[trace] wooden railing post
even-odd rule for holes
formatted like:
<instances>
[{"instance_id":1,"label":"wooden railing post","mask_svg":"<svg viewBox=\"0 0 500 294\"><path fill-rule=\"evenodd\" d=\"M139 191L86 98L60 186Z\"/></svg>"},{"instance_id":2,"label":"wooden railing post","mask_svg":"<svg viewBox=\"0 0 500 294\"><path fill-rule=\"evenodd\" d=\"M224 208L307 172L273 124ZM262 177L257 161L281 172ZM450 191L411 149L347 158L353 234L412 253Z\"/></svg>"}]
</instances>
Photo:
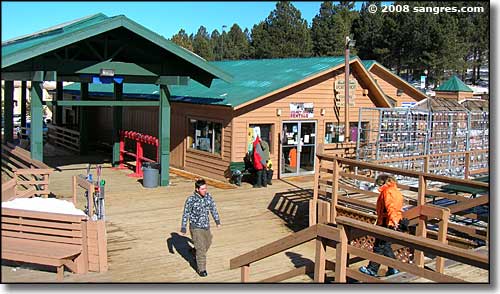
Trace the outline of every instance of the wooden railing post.
<instances>
[{"instance_id":1,"label":"wooden railing post","mask_svg":"<svg viewBox=\"0 0 500 294\"><path fill-rule=\"evenodd\" d=\"M468 151L469 152L465 152L465 161L464 178L467 179L468 179L470 175L470 152Z\"/></svg>"},{"instance_id":2,"label":"wooden railing post","mask_svg":"<svg viewBox=\"0 0 500 294\"><path fill-rule=\"evenodd\" d=\"M249 282L249 266L251 265L245 265L241 267L241 281L242 283L246 283Z\"/></svg>"},{"instance_id":3,"label":"wooden railing post","mask_svg":"<svg viewBox=\"0 0 500 294\"><path fill-rule=\"evenodd\" d=\"M73 203L75 206L76 208L77 202L76 198L77 190L77 185L76 176L73 176L72 179L72 188L73 192L72 199Z\"/></svg>"},{"instance_id":4,"label":"wooden railing post","mask_svg":"<svg viewBox=\"0 0 500 294\"><path fill-rule=\"evenodd\" d=\"M420 174L419 178L418 199L417 205L418 203L418 206L425 205L426 203L425 199L426 187L426 180L424 176ZM426 217L424 216L420 216L418 223L416 235L420 237L426 238ZM416 250L415 253L415 262L419 267L423 267L424 265L424 254L422 251Z\"/></svg>"},{"instance_id":5,"label":"wooden railing post","mask_svg":"<svg viewBox=\"0 0 500 294\"><path fill-rule=\"evenodd\" d=\"M338 227L340 230L340 239L336 246L336 250L335 273L335 283L346 283L347 258L347 248L348 242L344 226L340 225Z\"/></svg>"},{"instance_id":6,"label":"wooden railing post","mask_svg":"<svg viewBox=\"0 0 500 294\"><path fill-rule=\"evenodd\" d=\"M336 221L336 217L337 213L336 208L338 200L338 190L339 170L339 165L337 160L333 160L333 167L332 188L332 194L330 212L330 222L334 223L335 225Z\"/></svg>"},{"instance_id":7,"label":"wooden railing post","mask_svg":"<svg viewBox=\"0 0 500 294\"><path fill-rule=\"evenodd\" d=\"M314 282L319 283L324 283L325 279L326 256L326 242L321 237L317 237L315 242L316 242L315 262L314 275Z\"/></svg>"},{"instance_id":8,"label":"wooden railing post","mask_svg":"<svg viewBox=\"0 0 500 294\"><path fill-rule=\"evenodd\" d=\"M309 213L309 226L315 225L317 222L317 211L318 199L319 185L320 169L321 161L317 155L315 157L315 168L314 183L313 198L310 202Z\"/></svg>"},{"instance_id":9,"label":"wooden railing post","mask_svg":"<svg viewBox=\"0 0 500 294\"><path fill-rule=\"evenodd\" d=\"M439 225L438 241L442 242L444 244L448 244L447 240L448 222L450 214L450 210L447 208L442 210L442 216ZM440 273L444 273L444 258L442 257L437 257L436 262L436 271Z\"/></svg>"},{"instance_id":10,"label":"wooden railing post","mask_svg":"<svg viewBox=\"0 0 500 294\"><path fill-rule=\"evenodd\" d=\"M424 173L428 173L429 171L429 159L430 155L426 155L424 158Z\"/></svg>"}]
</instances>

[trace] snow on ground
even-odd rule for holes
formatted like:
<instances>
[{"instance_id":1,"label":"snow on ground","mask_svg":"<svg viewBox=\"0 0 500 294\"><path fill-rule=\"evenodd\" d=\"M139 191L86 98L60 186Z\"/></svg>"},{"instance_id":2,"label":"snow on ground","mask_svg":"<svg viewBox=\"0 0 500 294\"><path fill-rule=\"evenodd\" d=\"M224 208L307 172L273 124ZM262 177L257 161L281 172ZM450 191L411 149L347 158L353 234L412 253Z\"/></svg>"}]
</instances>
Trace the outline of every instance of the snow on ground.
<instances>
[{"instance_id":1,"label":"snow on ground","mask_svg":"<svg viewBox=\"0 0 500 294\"><path fill-rule=\"evenodd\" d=\"M34 198L18 198L10 201L2 202L2 208L10 208L28 210L46 212L66 214L76 215L80 215L84 216L86 215L82 210L75 208L74 204L69 201L52 198L32 197Z\"/></svg>"}]
</instances>

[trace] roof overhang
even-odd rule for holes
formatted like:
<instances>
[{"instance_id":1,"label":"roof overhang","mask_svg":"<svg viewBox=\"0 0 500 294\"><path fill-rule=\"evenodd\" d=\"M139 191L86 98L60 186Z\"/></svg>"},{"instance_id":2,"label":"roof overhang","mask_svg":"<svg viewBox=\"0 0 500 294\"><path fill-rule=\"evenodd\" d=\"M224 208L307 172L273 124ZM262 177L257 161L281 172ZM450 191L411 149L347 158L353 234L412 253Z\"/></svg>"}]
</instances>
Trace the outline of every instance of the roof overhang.
<instances>
[{"instance_id":1,"label":"roof overhang","mask_svg":"<svg viewBox=\"0 0 500 294\"><path fill-rule=\"evenodd\" d=\"M58 63L56 58L45 64L41 62L35 62L36 57L52 54L58 50L79 44L85 47L85 41L90 39L94 40L119 29L140 40L149 41L148 47L152 45L160 52L164 52L162 56L157 57L158 61L147 64L143 64L133 56L117 60L113 57L113 60L130 63L134 63L158 76L188 76L208 87L211 85L212 79L219 78L227 82L231 82L232 76L212 65L202 58L175 44L159 35L123 16L106 18L99 22L76 31L52 38L46 42L42 42L30 47L25 47L2 55L2 72L18 72L49 71L64 72L64 70L75 72L104 61L104 58L95 58L91 60L65 60ZM154 56L148 56L148 52L141 52L140 48L134 48L142 57L155 58ZM2 47L11 45L15 40L9 43L5 42ZM134 45L128 44L123 44L123 47ZM89 51L89 47L81 49ZM68 61L73 67L67 66ZM69 77L72 73L65 72Z\"/></svg>"},{"instance_id":2,"label":"roof overhang","mask_svg":"<svg viewBox=\"0 0 500 294\"><path fill-rule=\"evenodd\" d=\"M377 71L381 71L387 74L392 81L396 84L402 88L406 89L408 94L410 95L418 101L428 98L428 96L424 93L414 87L406 81L383 66L375 62L370 66L368 70L371 72L376 73Z\"/></svg>"}]
</instances>

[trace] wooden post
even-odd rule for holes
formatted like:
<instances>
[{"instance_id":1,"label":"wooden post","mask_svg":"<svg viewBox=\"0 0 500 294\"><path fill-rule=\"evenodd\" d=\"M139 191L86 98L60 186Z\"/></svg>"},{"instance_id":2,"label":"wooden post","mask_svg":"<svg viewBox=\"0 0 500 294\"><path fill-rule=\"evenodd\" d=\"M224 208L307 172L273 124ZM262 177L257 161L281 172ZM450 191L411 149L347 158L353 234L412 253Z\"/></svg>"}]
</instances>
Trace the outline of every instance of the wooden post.
<instances>
[{"instance_id":1,"label":"wooden post","mask_svg":"<svg viewBox=\"0 0 500 294\"><path fill-rule=\"evenodd\" d=\"M89 119L88 118L88 107L81 106L78 108L79 112L79 131L80 135L79 140L79 145L80 155L84 155L88 154L88 136L89 132L88 123ZM84 101L89 99L89 83L81 83L80 86L81 90L80 91L81 100Z\"/></svg>"},{"instance_id":2,"label":"wooden post","mask_svg":"<svg viewBox=\"0 0 500 294\"><path fill-rule=\"evenodd\" d=\"M442 210L442 216L440 221L439 224L438 241L442 242L443 244L447 244L448 218L449 220L450 213L450 209L446 208ZM437 257L436 262L436 271L440 273L444 273L444 261L445 261L443 257Z\"/></svg>"},{"instance_id":3,"label":"wooden post","mask_svg":"<svg viewBox=\"0 0 500 294\"><path fill-rule=\"evenodd\" d=\"M321 237L317 237L315 242L316 242L315 264L314 275L314 282L319 283L324 283L325 277L326 255L326 244L322 239Z\"/></svg>"},{"instance_id":4,"label":"wooden post","mask_svg":"<svg viewBox=\"0 0 500 294\"><path fill-rule=\"evenodd\" d=\"M427 233L426 224L426 217L421 215L419 218L417 229L416 236L424 238L426 238ZM417 250L415 250L415 264L419 267L424 267L424 259L425 257L423 251Z\"/></svg>"},{"instance_id":5,"label":"wooden post","mask_svg":"<svg viewBox=\"0 0 500 294\"><path fill-rule=\"evenodd\" d=\"M426 155L424 158L424 173L428 173L429 171L429 159L430 155Z\"/></svg>"},{"instance_id":6,"label":"wooden post","mask_svg":"<svg viewBox=\"0 0 500 294\"><path fill-rule=\"evenodd\" d=\"M26 81L22 81L21 84L21 128L26 128L27 107L27 92L26 94L27 88L27 83Z\"/></svg>"},{"instance_id":7,"label":"wooden post","mask_svg":"<svg viewBox=\"0 0 500 294\"><path fill-rule=\"evenodd\" d=\"M340 229L340 239L336 246L336 251L335 274L335 283L346 283L346 274L348 254L347 253L347 246L348 242L346 234L345 229L341 224L338 228Z\"/></svg>"},{"instance_id":8,"label":"wooden post","mask_svg":"<svg viewBox=\"0 0 500 294\"><path fill-rule=\"evenodd\" d=\"M470 152L468 151L469 152L465 152L465 161L464 178L467 179L468 179L470 175Z\"/></svg>"},{"instance_id":9,"label":"wooden post","mask_svg":"<svg viewBox=\"0 0 500 294\"><path fill-rule=\"evenodd\" d=\"M321 223L326 224L332 221L330 220L331 214L331 206L328 202L321 200L318 201L317 210L318 212L317 223Z\"/></svg>"},{"instance_id":10,"label":"wooden post","mask_svg":"<svg viewBox=\"0 0 500 294\"><path fill-rule=\"evenodd\" d=\"M123 108L122 106L113 106L113 130L112 134L113 138L113 146L112 163L113 167L117 167L120 162L120 135L119 133L122 128L122 124ZM123 100L123 84L114 83L114 100L119 101Z\"/></svg>"},{"instance_id":11,"label":"wooden post","mask_svg":"<svg viewBox=\"0 0 500 294\"><path fill-rule=\"evenodd\" d=\"M159 147L158 149L160 161L160 186L168 186L169 184L170 151L171 115L171 109L169 100L170 96L167 85L160 84L160 95L159 118Z\"/></svg>"},{"instance_id":12,"label":"wooden post","mask_svg":"<svg viewBox=\"0 0 500 294\"><path fill-rule=\"evenodd\" d=\"M426 193L426 181L425 176L421 175L419 177L418 195L417 204L418 206L427 204L426 203L425 195Z\"/></svg>"},{"instance_id":13,"label":"wooden post","mask_svg":"<svg viewBox=\"0 0 500 294\"><path fill-rule=\"evenodd\" d=\"M72 199L73 203L75 206L75 208L77 204L76 195L77 191L77 187L76 176L73 176L72 179L73 187L72 185L73 189L73 195Z\"/></svg>"},{"instance_id":14,"label":"wooden post","mask_svg":"<svg viewBox=\"0 0 500 294\"><path fill-rule=\"evenodd\" d=\"M246 283L249 282L249 266L251 265L245 265L241 267L241 281L242 283Z\"/></svg>"},{"instance_id":15,"label":"wooden post","mask_svg":"<svg viewBox=\"0 0 500 294\"><path fill-rule=\"evenodd\" d=\"M3 106L4 113L2 114L3 120L3 125L2 126L4 134L3 135L3 143L9 142L12 143L13 141L13 119L14 97L14 81L5 81L3 97L4 107Z\"/></svg>"},{"instance_id":16,"label":"wooden post","mask_svg":"<svg viewBox=\"0 0 500 294\"><path fill-rule=\"evenodd\" d=\"M43 161L43 110L42 106L43 92L42 88L43 80L43 72L37 71L35 75L34 79L31 83L31 114L30 137L30 146L31 158L36 160Z\"/></svg>"},{"instance_id":17,"label":"wooden post","mask_svg":"<svg viewBox=\"0 0 500 294\"><path fill-rule=\"evenodd\" d=\"M99 262L99 272L104 272L108 270L107 253L107 237L105 225L105 221L103 220L97 220L96 223L98 248Z\"/></svg>"},{"instance_id":18,"label":"wooden post","mask_svg":"<svg viewBox=\"0 0 500 294\"><path fill-rule=\"evenodd\" d=\"M313 198L310 202L309 215L309 226L315 225L317 222L317 208L318 200L319 184L320 170L320 166L321 162L318 156L316 154L315 159L315 170L314 183Z\"/></svg>"},{"instance_id":19,"label":"wooden post","mask_svg":"<svg viewBox=\"0 0 500 294\"><path fill-rule=\"evenodd\" d=\"M76 260L77 272L79 274L83 274L88 272L89 256L88 251L89 253L88 246L88 236L87 232L88 221L83 221L81 222L82 230L82 252L79 257L78 256Z\"/></svg>"},{"instance_id":20,"label":"wooden post","mask_svg":"<svg viewBox=\"0 0 500 294\"><path fill-rule=\"evenodd\" d=\"M57 104L53 106L52 111L53 115L55 115L55 121L53 118L53 123L57 125L61 125L63 124L62 117L62 106L57 106ZM60 101L64 100L63 99L63 82L56 82L56 94L53 100Z\"/></svg>"},{"instance_id":21,"label":"wooden post","mask_svg":"<svg viewBox=\"0 0 500 294\"><path fill-rule=\"evenodd\" d=\"M333 167L332 188L332 195L330 211L330 222L336 224L336 208L338 200L338 188L339 172L339 168L338 161L334 159L333 163Z\"/></svg>"}]
</instances>

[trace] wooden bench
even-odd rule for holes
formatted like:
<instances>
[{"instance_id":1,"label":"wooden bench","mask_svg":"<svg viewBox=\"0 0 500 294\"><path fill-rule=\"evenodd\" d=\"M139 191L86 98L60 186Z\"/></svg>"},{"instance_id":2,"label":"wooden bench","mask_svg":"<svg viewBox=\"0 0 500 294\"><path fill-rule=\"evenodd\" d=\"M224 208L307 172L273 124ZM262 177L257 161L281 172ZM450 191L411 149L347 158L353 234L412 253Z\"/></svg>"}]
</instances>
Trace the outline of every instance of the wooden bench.
<instances>
[{"instance_id":1,"label":"wooden bench","mask_svg":"<svg viewBox=\"0 0 500 294\"><path fill-rule=\"evenodd\" d=\"M21 148L10 143L5 144L7 145L2 145L2 170L9 174L15 181L16 187L14 196L8 199L2 195L2 201L7 201L14 198L29 197L36 195L47 197L50 193L49 186L49 177L53 170L51 167L40 161L32 159L29 151Z\"/></svg>"},{"instance_id":2,"label":"wooden bench","mask_svg":"<svg viewBox=\"0 0 500 294\"><path fill-rule=\"evenodd\" d=\"M251 176L252 172L251 168L248 167L245 162L230 162L230 166L229 167L231 176L230 181L231 182L239 186L241 185L241 182L244 176Z\"/></svg>"},{"instance_id":3,"label":"wooden bench","mask_svg":"<svg viewBox=\"0 0 500 294\"><path fill-rule=\"evenodd\" d=\"M7 208L2 208L2 259L43 265L54 266L57 268L57 280L63 280L65 266L75 273L86 273L88 269L87 236L87 217L83 216L64 214L33 211Z\"/></svg>"}]
</instances>

